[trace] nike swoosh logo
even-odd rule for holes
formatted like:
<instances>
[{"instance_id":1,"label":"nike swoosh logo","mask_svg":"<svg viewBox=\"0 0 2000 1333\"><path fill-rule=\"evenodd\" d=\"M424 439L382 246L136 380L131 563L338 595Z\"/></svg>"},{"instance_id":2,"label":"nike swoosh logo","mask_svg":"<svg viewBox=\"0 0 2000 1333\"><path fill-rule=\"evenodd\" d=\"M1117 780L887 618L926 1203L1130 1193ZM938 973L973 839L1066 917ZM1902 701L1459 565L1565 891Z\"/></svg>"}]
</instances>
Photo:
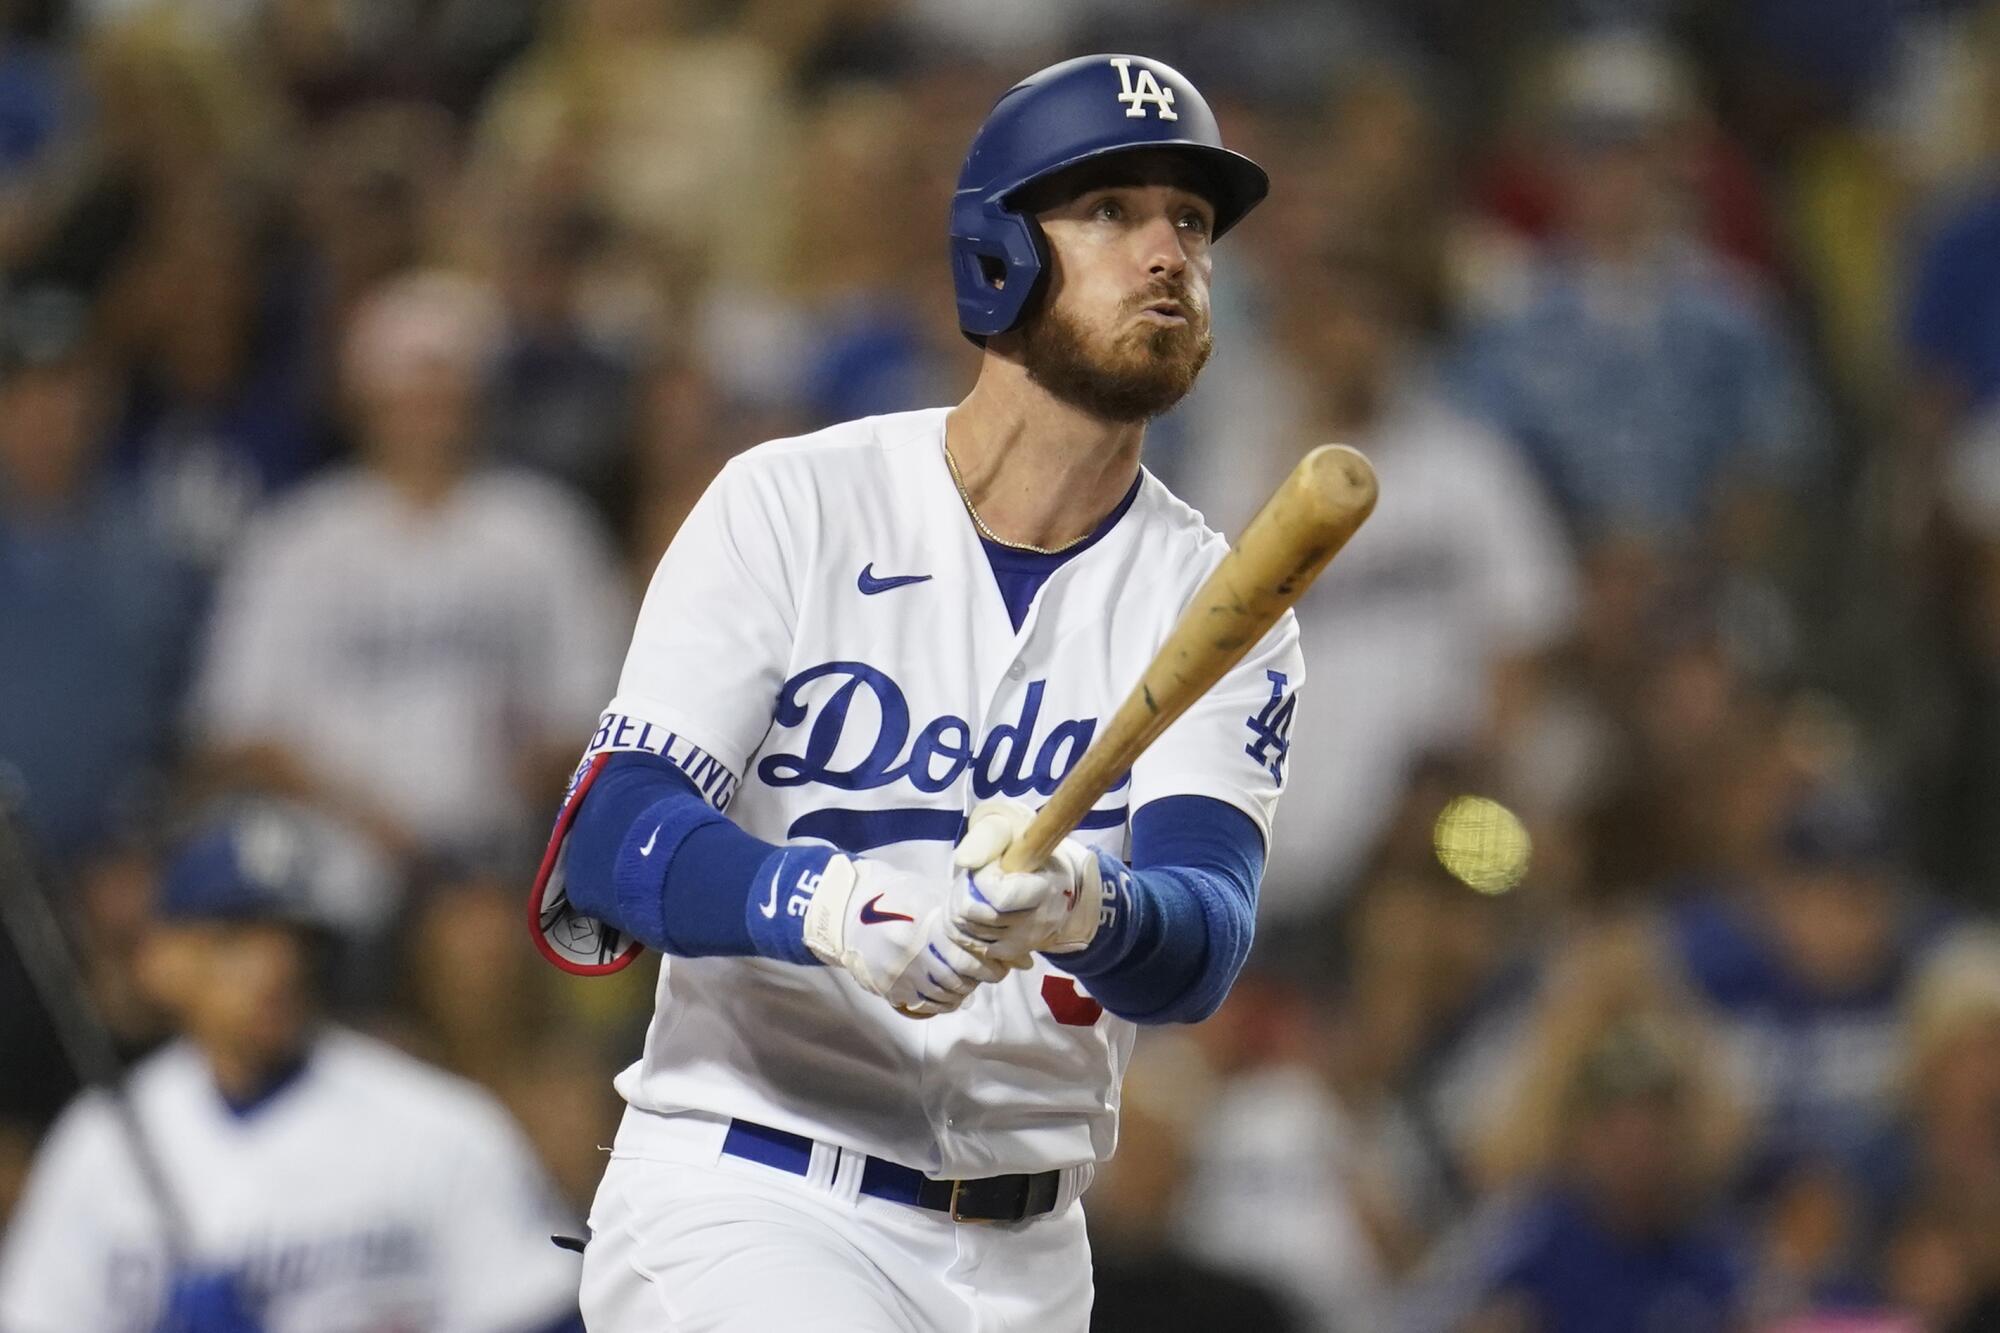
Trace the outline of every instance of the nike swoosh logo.
<instances>
[{"instance_id":1,"label":"nike swoosh logo","mask_svg":"<svg viewBox=\"0 0 2000 1333\"><path fill-rule=\"evenodd\" d=\"M927 574L877 577L872 574L872 561L860 572L857 582L858 589L864 595L873 595L897 588L930 580L934 576Z\"/></svg>"},{"instance_id":2,"label":"nike swoosh logo","mask_svg":"<svg viewBox=\"0 0 2000 1333\"><path fill-rule=\"evenodd\" d=\"M775 917L777 907L778 889L781 866L780 870L774 870L770 883L770 896L765 903L759 905L759 910L768 920Z\"/></svg>"},{"instance_id":3,"label":"nike swoosh logo","mask_svg":"<svg viewBox=\"0 0 2000 1333\"><path fill-rule=\"evenodd\" d=\"M858 916L862 924L877 924L893 921L911 922L915 918L904 914L879 910L877 906L882 900L883 894L878 894L864 905Z\"/></svg>"},{"instance_id":4,"label":"nike swoosh logo","mask_svg":"<svg viewBox=\"0 0 2000 1333\"><path fill-rule=\"evenodd\" d=\"M656 825L654 830L640 850L640 855L645 858L650 855L656 844L660 826Z\"/></svg>"}]
</instances>

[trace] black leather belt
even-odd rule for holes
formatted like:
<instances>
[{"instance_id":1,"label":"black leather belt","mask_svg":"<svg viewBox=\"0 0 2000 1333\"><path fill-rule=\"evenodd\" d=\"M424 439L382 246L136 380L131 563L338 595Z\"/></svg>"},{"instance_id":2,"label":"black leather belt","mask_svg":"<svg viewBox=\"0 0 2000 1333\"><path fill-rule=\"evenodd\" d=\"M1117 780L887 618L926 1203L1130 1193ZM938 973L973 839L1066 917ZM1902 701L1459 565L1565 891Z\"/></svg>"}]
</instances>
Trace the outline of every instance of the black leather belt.
<instances>
[{"instance_id":1,"label":"black leather belt","mask_svg":"<svg viewBox=\"0 0 2000 1333\"><path fill-rule=\"evenodd\" d=\"M934 1180L911 1168L870 1156L862 1169L861 1194L946 1213L956 1222L1017 1222L1053 1211L1060 1191L1061 1171L1008 1175L962 1180ZM732 1120L723 1145L723 1152L802 1176L808 1173L814 1140L753 1122Z\"/></svg>"}]
</instances>

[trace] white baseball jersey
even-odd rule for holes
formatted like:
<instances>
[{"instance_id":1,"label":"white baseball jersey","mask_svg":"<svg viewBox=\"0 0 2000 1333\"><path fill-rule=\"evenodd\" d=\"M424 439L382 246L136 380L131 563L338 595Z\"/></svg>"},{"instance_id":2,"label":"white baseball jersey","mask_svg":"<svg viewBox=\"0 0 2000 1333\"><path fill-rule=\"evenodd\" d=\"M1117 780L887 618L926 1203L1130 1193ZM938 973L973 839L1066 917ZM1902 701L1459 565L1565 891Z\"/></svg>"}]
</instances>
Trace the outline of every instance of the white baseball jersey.
<instances>
[{"instance_id":1,"label":"white baseball jersey","mask_svg":"<svg viewBox=\"0 0 2000 1333\"><path fill-rule=\"evenodd\" d=\"M266 1333L501 1333L549 1328L575 1307L580 1266L548 1239L565 1221L523 1135L487 1093L361 1035L336 1030L321 1037L297 1079L240 1117L223 1102L198 1051L178 1041L136 1067L129 1086L136 1113L190 1224L190 1265L233 1273ZM163 1310L165 1271L158 1221L107 1100L93 1093L72 1104L46 1140L0 1250L0 1327L11 1333L149 1333Z\"/></svg>"},{"instance_id":2,"label":"white baseball jersey","mask_svg":"<svg viewBox=\"0 0 2000 1333\"><path fill-rule=\"evenodd\" d=\"M1148 473L1123 516L1047 578L1017 631L944 461L944 408L865 419L753 449L731 461L691 513L652 578L618 688L587 755L644 749L672 758L742 829L771 842L820 842L946 881L965 813L995 793L1040 805L1129 691L1227 545ZM920 1022L903 1019L844 972L753 958L667 958L642 1058L618 1077L618 1090L636 1109L699 1110L738 1116L954 1178L1043 1170L1102 1160L1113 1148L1119 1084L1135 1032L1047 961L976 991L958 1012ZM1165 732L1084 822L1078 837L1124 857L1131 813L1162 796L1201 795L1238 807L1268 836L1302 665L1290 615ZM775 885L756 911L799 912Z\"/></svg>"}]
</instances>

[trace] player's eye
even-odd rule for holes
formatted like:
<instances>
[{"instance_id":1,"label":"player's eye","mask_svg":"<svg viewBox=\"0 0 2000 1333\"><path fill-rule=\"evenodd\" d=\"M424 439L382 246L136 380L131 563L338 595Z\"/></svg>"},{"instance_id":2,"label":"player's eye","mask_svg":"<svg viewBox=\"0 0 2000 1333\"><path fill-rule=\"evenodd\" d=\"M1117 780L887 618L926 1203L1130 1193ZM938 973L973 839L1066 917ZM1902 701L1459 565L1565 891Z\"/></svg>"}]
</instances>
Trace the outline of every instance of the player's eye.
<instances>
[{"instance_id":1,"label":"player's eye","mask_svg":"<svg viewBox=\"0 0 2000 1333\"><path fill-rule=\"evenodd\" d=\"M1124 216L1122 208L1116 199L1106 198L1095 202L1090 211L1090 216L1095 219L1110 221L1117 221Z\"/></svg>"},{"instance_id":2,"label":"player's eye","mask_svg":"<svg viewBox=\"0 0 2000 1333\"><path fill-rule=\"evenodd\" d=\"M1211 229L1211 224L1208 218L1198 210L1189 209L1179 217L1179 224L1182 229L1204 236L1208 235Z\"/></svg>"}]
</instances>

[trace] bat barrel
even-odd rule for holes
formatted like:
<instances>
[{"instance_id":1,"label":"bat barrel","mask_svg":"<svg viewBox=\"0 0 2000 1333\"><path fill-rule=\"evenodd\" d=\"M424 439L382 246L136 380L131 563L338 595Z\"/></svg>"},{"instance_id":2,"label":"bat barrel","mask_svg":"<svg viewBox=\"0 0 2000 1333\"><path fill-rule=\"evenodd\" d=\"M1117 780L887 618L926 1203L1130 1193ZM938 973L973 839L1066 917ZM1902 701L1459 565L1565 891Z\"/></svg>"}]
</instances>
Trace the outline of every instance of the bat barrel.
<instances>
[{"instance_id":1,"label":"bat barrel","mask_svg":"<svg viewBox=\"0 0 2000 1333\"><path fill-rule=\"evenodd\" d=\"M1310 497L1318 512L1319 521L1330 531L1350 535L1373 510L1378 496L1378 482L1373 468L1364 455L1346 445L1326 444L1311 450L1294 471L1293 478Z\"/></svg>"},{"instance_id":2,"label":"bat barrel","mask_svg":"<svg viewBox=\"0 0 2000 1333\"><path fill-rule=\"evenodd\" d=\"M1379 489L1374 470L1363 455L1346 445L1330 444L1317 447L1305 456L1242 534L1224 567L1233 562L1250 567L1237 577L1262 601L1275 602L1278 610L1290 606L1373 511Z\"/></svg>"}]
</instances>

